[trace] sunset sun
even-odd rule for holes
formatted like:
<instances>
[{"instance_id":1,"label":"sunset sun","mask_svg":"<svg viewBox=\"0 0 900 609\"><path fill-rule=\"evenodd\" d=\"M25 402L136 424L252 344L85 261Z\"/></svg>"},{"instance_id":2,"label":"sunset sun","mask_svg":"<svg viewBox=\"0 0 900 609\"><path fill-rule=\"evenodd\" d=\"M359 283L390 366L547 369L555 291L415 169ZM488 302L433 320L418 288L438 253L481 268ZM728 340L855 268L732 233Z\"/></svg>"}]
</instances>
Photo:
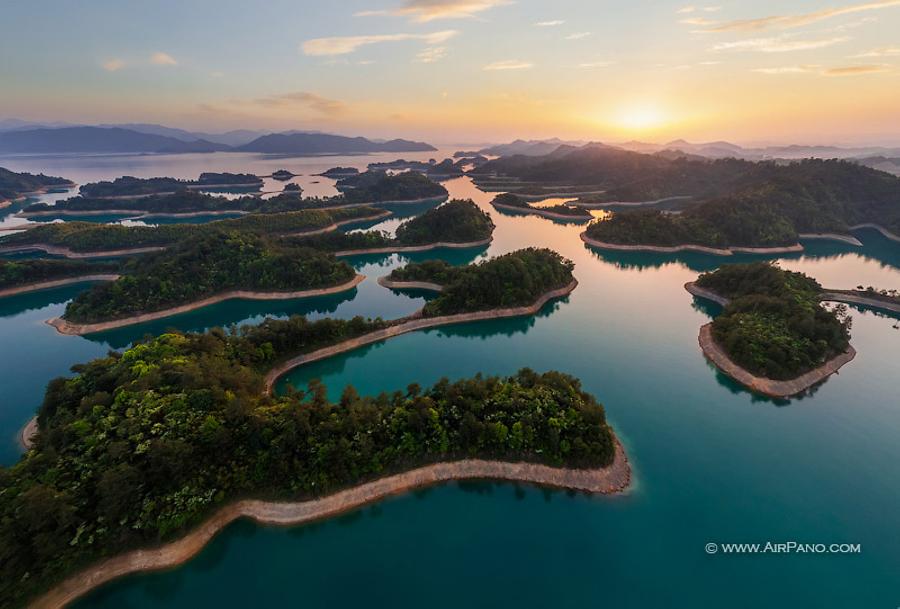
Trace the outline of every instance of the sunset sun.
<instances>
[{"instance_id":1,"label":"sunset sun","mask_svg":"<svg viewBox=\"0 0 900 609\"><path fill-rule=\"evenodd\" d=\"M655 105L648 103L642 103L624 107L616 118L616 122L621 128L631 131L646 131L655 129L664 125L666 121L665 115L661 109Z\"/></svg>"}]
</instances>

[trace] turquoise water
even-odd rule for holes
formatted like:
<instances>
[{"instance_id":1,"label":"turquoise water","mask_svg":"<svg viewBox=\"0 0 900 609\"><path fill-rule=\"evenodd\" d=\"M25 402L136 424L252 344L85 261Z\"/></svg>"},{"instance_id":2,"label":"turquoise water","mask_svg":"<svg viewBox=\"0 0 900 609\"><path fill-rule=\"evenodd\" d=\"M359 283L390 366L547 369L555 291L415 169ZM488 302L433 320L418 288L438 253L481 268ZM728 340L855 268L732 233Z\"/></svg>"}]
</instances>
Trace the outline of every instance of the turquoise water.
<instances>
[{"instance_id":1,"label":"turquoise water","mask_svg":"<svg viewBox=\"0 0 900 609\"><path fill-rule=\"evenodd\" d=\"M717 267L724 259L700 255L615 254L587 249L577 238L580 228L535 217L498 215L488 207L488 199L463 179L447 183L454 196L472 196L489 211L498 227L493 244L484 251L441 253L456 264L533 245L548 246L574 260L580 285L569 298L549 304L536 318L476 323L406 335L296 370L280 382L301 386L314 377L324 380L335 398L349 382L365 394L481 373L508 374L523 366L574 373L602 402L634 465L635 487L624 497L591 497L509 484L478 483L452 484L394 498L327 522L295 528L260 527L246 521L230 526L192 562L172 571L126 578L93 593L77 606L118 608L223 606L394 607L602 606L617 607L892 607L897 605L896 567L900 562L900 441L900 331L895 317L854 309L853 342L860 355L806 398L778 402L753 396L710 367L697 347L697 331L718 309L694 300L681 287L702 271ZM0 344L17 346L1 352L0 381L19 387L4 405L0 422L10 439L38 405L45 381L65 368L162 328L149 324L118 333L80 338L58 336L40 321L56 314L77 288L34 295L18 305L0 300ZM297 312L344 317L359 314L392 317L411 313L424 303L422 294L387 291L373 280L411 257L393 255L350 260L368 279L354 292L318 301L268 304L234 301L168 320L162 325L193 329ZM872 231L863 231L864 248L810 241L806 254L782 258L783 267L805 271L830 287L900 287L899 247ZM860 555L707 555L706 542L861 543ZM3 456L8 463L15 455L11 442Z\"/></svg>"}]
</instances>

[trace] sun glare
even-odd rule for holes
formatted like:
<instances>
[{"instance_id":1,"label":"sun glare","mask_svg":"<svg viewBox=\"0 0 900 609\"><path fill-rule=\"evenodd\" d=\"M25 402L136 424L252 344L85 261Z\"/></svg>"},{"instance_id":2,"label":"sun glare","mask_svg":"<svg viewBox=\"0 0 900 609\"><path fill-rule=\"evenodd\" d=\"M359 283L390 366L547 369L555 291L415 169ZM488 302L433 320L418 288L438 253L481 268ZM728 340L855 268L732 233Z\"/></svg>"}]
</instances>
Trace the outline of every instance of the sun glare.
<instances>
[{"instance_id":1,"label":"sun glare","mask_svg":"<svg viewBox=\"0 0 900 609\"><path fill-rule=\"evenodd\" d=\"M664 123L664 117L662 112L657 107L647 104L628 106L622 110L617 121L621 127L630 130L639 131L643 131L659 127Z\"/></svg>"}]
</instances>

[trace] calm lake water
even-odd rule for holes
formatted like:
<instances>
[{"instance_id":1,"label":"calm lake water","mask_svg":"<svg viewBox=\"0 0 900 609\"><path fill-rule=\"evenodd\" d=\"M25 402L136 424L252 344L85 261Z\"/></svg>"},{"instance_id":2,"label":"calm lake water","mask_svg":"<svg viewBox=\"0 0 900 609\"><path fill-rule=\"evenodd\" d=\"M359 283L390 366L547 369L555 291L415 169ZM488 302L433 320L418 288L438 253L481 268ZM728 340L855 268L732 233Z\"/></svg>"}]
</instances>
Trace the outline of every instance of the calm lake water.
<instances>
[{"instance_id":1,"label":"calm lake water","mask_svg":"<svg viewBox=\"0 0 900 609\"><path fill-rule=\"evenodd\" d=\"M321 377L335 399L349 382L364 394L482 373L507 375L524 366L574 373L603 404L634 465L635 485L625 497L591 497L510 484L480 483L450 484L394 498L334 520L301 527L275 528L240 521L218 536L195 560L174 571L126 578L93 593L76 606L101 608L294 606L315 607L635 607L895 607L900 601L896 573L900 558L900 332L896 318L854 309L853 340L859 356L807 398L780 402L754 397L707 364L697 345L698 328L719 310L694 300L681 286L725 260L713 256L609 253L585 247L578 238L580 226L496 212L466 178L447 182L452 196L472 198L490 212L497 226L494 243L483 250L443 253L448 261L463 263L533 245L551 247L575 262L579 286L569 298L549 304L536 318L476 323L406 335L299 369L281 381L299 386ZM353 293L312 301L265 303L233 301L160 322L88 337L59 336L42 321L59 314L79 286L0 301L1 458L7 464L18 458L14 436L39 405L46 382L69 367L167 327L195 330L302 312L311 316L402 316L422 306L423 296L382 289L374 280L396 266L430 256L391 256L351 259L367 280ZM900 287L900 247L872 231L861 231L862 248L810 241L806 253L781 259L783 267L810 273L828 287ZM155 166L145 157L63 160L5 166L60 174L78 181L128 174L194 176L203 170L258 170L229 157L216 166L216 155L191 155L193 166L164 159ZM862 553L840 555L707 555L707 542L861 543ZM312 160L245 160L277 169ZM321 166L366 164L372 157L325 160ZM392 230L400 220L392 219L375 226Z\"/></svg>"}]
</instances>

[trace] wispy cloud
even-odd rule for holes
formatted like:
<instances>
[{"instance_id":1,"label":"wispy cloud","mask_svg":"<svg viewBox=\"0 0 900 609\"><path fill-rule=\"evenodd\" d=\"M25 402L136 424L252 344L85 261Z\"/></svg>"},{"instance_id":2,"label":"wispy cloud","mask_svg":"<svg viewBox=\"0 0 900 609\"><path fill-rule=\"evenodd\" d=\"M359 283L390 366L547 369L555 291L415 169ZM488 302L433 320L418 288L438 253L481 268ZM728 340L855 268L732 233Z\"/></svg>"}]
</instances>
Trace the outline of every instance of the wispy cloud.
<instances>
[{"instance_id":1,"label":"wispy cloud","mask_svg":"<svg viewBox=\"0 0 900 609\"><path fill-rule=\"evenodd\" d=\"M523 70L532 68L533 64L529 62L514 60L505 60L491 63L484 66L482 70L489 71Z\"/></svg>"},{"instance_id":2,"label":"wispy cloud","mask_svg":"<svg viewBox=\"0 0 900 609\"><path fill-rule=\"evenodd\" d=\"M776 37L774 38L760 38L718 43L711 47L711 51L753 51L771 53L792 52L824 48L845 42L851 39L844 37L813 40L797 40Z\"/></svg>"},{"instance_id":3,"label":"wispy cloud","mask_svg":"<svg viewBox=\"0 0 900 609\"><path fill-rule=\"evenodd\" d=\"M886 72L892 69L890 65L882 64L876 64L856 65L827 68L814 64L756 68L752 70L753 72L770 75L816 74L822 76L850 76Z\"/></svg>"},{"instance_id":4,"label":"wispy cloud","mask_svg":"<svg viewBox=\"0 0 900 609\"><path fill-rule=\"evenodd\" d=\"M853 58L865 58L888 57L900 56L900 47L881 47L851 56Z\"/></svg>"},{"instance_id":5,"label":"wispy cloud","mask_svg":"<svg viewBox=\"0 0 900 609\"><path fill-rule=\"evenodd\" d=\"M816 65L797 65L795 66L782 66L774 67L756 68L752 70L753 72L772 75L808 73L820 71L820 66Z\"/></svg>"},{"instance_id":6,"label":"wispy cloud","mask_svg":"<svg viewBox=\"0 0 900 609\"><path fill-rule=\"evenodd\" d=\"M566 35L566 40L577 40L585 38L591 36L591 32L576 32L578 33L573 33L567 36Z\"/></svg>"},{"instance_id":7,"label":"wispy cloud","mask_svg":"<svg viewBox=\"0 0 900 609\"><path fill-rule=\"evenodd\" d=\"M699 26L710 26L715 24L718 22L702 17L692 17L679 20L679 23L690 25Z\"/></svg>"},{"instance_id":8,"label":"wispy cloud","mask_svg":"<svg viewBox=\"0 0 900 609\"><path fill-rule=\"evenodd\" d=\"M892 70L891 66L884 64L870 64L868 65L859 65L838 67L825 70L823 74L827 76L849 76L885 72Z\"/></svg>"},{"instance_id":9,"label":"wispy cloud","mask_svg":"<svg viewBox=\"0 0 900 609\"><path fill-rule=\"evenodd\" d=\"M171 55L167 53L163 52L154 52L150 57L150 62L155 65L166 66L173 66L178 65L178 61Z\"/></svg>"},{"instance_id":10,"label":"wispy cloud","mask_svg":"<svg viewBox=\"0 0 900 609\"><path fill-rule=\"evenodd\" d=\"M118 58L114 58L106 61L102 63L103 69L109 72L114 72L119 70L126 66L126 62L123 60Z\"/></svg>"},{"instance_id":11,"label":"wispy cloud","mask_svg":"<svg viewBox=\"0 0 900 609\"><path fill-rule=\"evenodd\" d=\"M407 0L401 7L394 9L360 11L354 14L355 17L386 16L407 16L418 22L427 22L440 19L471 18L494 7L512 4L512 0Z\"/></svg>"},{"instance_id":12,"label":"wispy cloud","mask_svg":"<svg viewBox=\"0 0 900 609\"><path fill-rule=\"evenodd\" d=\"M417 54L417 60L422 63L434 63L446 57L447 53L447 48L442 46L438 46L434 47L429 47Z\"/></svg>"},{"instance_id":13,"label":"wispy cloud","mask_svg":"<svg viewBox=\"0 0 900 609\"><path fill-rule=\"evenodd\" d=\"M323 115L332 116L343 114L347 109L346 104L338 100L330 99L315 93L303 91L296 91L253 99L248 102L236 102L240 103L247 103L268 108L281 108L297 106L305 107Z\"/></svg>"},{"instance_id":14,"label":"wispy cloud","mask_svg":"<svg viewBox=\"0 0 900 609\"><path fill-rule=\"evenodd\" d=\"M538 27L552 27L559 26L565 24L565 20L551 20L547 21L537 22L534 25Z\"/></svg>"},{"instance_id":15,"label":"wispy cloud","mask_svg":"<svg viewBox=\"0 0 900 609\"><path fill-rule=\"evenodd\" d=\"M417 40L423 41L430 46L437 46L456 36L458 32L454 30L447 30L426 34L412 34L408 33L317 38L304 42L301 47L303 53L310 56L327 56L347 54L352 53L361 47L369 45L390 42Z\"/></svg>"},{"instance_id":16,"label":"wispy cloud","mask_svg":"<svg viewBox=\"0 0 900 609\"><path fill-rule=\"evenodd\" d=\"M883 9L900 6L900 0L874 0L876 1L830 8L812 12L792 15L775 15L758 18L728 21L711 25L704 30L708 32L757 31L773 28L787 29L805 26L820 21L840 16Z\"/></svg>"},{"instance_id":17,"label":"wispy cloud","mask_svg":"<svg viewBox=\"0 0 900 609\"><path fill-rule=\"evenodd\" d=\"M721 6L707 6L699 7L692 5L688 5L680 8L676 10L676 14L689 14L697 12L716 12L721 10Z\"/></svg>"},{"instance_id":18,"label":"wispy cloud","mask_svg":"<svg viewBox=\"0 0 900 609\"><path fill-rule=\"evenodd\" d=\"M601 61L585 62L578 64L578 68L590 69L606 67L610 66L615 63L611 61L607 61L599 60Z\"/></svg>"}]
</instances>

